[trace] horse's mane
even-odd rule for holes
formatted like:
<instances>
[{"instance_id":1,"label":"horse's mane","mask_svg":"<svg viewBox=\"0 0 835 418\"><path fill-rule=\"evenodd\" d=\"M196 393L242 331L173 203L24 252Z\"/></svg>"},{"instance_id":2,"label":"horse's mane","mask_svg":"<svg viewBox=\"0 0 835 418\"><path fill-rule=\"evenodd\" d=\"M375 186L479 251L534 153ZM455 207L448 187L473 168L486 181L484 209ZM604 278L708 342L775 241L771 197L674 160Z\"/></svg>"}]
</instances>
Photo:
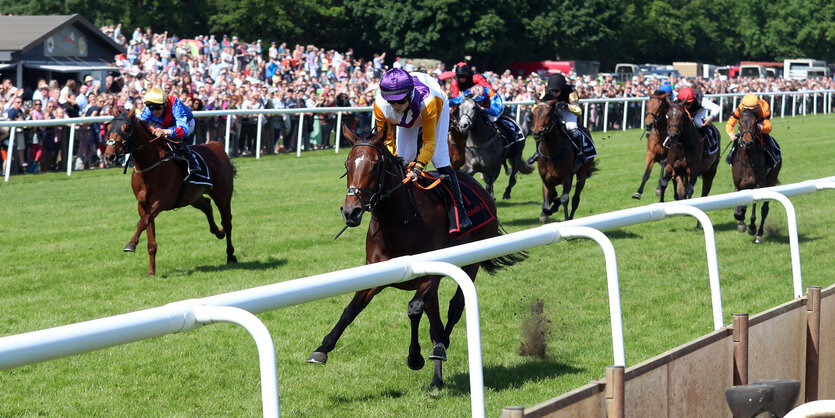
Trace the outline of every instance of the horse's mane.
<instances>
[{"instance_id":1,"label":"horse's mane","mask_svg":"<svg viewBox=\"0 0 835 418\"><path fill-rule=\"evenodd\" d=\"M650 95L650 97L654 98L658 98L662 99L668 96L669 94L670 93L659 90L656 90L655 92Z\"/></svg>"}]
</instances>

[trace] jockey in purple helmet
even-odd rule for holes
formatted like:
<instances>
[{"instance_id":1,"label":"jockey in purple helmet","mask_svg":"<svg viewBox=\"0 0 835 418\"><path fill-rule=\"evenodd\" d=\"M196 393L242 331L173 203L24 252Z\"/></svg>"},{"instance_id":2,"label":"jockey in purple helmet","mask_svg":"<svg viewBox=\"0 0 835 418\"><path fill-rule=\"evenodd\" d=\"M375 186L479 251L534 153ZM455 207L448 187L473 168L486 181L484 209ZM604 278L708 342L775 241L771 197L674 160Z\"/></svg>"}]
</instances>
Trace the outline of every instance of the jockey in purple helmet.
<instances>
[{"instance_id":1,"label":"jockey in purple helmet","mask_svg":"<svg viewBox=\"0 0 835 418\"><path fill-rule=\"evenodd\" d=\"M145 107L137 119L147 122L152 127L154 135L159 137L164 136L170 137L174 141L169 141L173 146L175 153L187 161L189 174L201 170L195 158L186 145L188 139L193 138L195 123L191 109L186 106L175 96L166 95L160 87L152 87L145 95L143 99Z\"/></svg>"},{"instance_id":2,"label":"jockey in purple helmet","mask_svg":"<svg viewBox=\"0 0 835 418\"><path fill-rule=\"evenodd\" d=\"M468 228L473 225L466 212L455 172L450 166L447 142L449 123L449 106L447 98L437 81L429 75L419 72L409 73L401 69L392 69L385 73L380 82L380 88L374 100L373 111L376 128L381 131L386 123L397 127L397 136L395 141L393 129L388 129L385 143L392 153L407 162L415 161L413 169L407 172L407 176L412 182L416 180L430 160L454 194L460 229ZM422 147L417 150L418 132L422 128Z\"/></svg>"}]
</instances>

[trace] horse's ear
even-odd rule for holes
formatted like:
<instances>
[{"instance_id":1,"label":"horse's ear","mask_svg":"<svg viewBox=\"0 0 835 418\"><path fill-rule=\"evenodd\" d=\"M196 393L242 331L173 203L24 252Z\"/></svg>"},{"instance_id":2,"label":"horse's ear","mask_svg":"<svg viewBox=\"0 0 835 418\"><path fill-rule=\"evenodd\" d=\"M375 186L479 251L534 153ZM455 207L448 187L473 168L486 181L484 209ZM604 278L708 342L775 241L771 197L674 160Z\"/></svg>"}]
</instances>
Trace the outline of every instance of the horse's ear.
<instances>
[{"instance_id":1,"label":"horse's ear","mask_svg":"<svg viewBox=\"0 0 835 418\"><path fill-rule=\"evenodd\" d=\"M389 125L388 123L384 121L382 128L378 130L374 138L372 139L376 142L378 141L382 141L386 138L388 129L389 129Z\"/></svg>"},{"instance_id":2,"label":"horse's ear","mask_svg":"<svg viewBox=\"0 0 835 418\"><path fill-rule=\"evenodd\" d=\"M135 118L135 112L136 108L134 107L132 107L129 112L128 115L131 119Z\"/></svg>"},{"instance_id":3,"label":"horse's ear","mask_svg":"<svg viewBox=\"0 0 835 418\"><path fill-rule=\"evenodd\" d=\"M353 146L358 140L358 138L355 133L351 130L347 124L348 123L343 123L342 126L342 131L343 135L349 143Z\"/></svg>"},{"instance_id":4,"label":"horse's ear","mask_svg":"<svg viewBox=\"0 0 835 418\"><path fill-rule=\"evenodd\" d=\"M670 96L669 93L665 93L665 99L668 105L671 106L673 105L673 101L672 101Z\"/></svg>"}]
</instances>

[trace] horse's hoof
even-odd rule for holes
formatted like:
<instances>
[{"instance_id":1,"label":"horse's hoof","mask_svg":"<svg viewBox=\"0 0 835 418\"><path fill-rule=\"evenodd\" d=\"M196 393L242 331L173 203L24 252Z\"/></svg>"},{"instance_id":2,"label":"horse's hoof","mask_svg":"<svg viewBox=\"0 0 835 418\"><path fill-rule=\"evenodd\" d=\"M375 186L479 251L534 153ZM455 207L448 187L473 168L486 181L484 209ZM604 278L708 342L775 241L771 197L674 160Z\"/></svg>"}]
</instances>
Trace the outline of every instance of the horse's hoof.
<instances>
[{"instance_id":1,"label":"horse's hoof","mask_svg":"<svg viewBox=\"0 0 835 418\"><path fill-rule=\"evenodd\" d=\"M510 193L505 193L502 198L503 200L507 200L511 199L511 197Z\"/></svg>"},{"instance_id":2,"label":"horse's hoof","mask_svg":"<svg viewBox=\"0 0 835 418\"><path fill-rule=\"evenodd\" d=\"M548 222L548 216L546 215L540 215L539 218L539 222L542 224L544 224Z\"/></svg>"},{"instance_id":3,"label":"horse's hoof","mask_svg":"<svg viewBox=\"0 0 835 418\"><path fill-rule=\"evenodd\" d=\"M408 367L412 370L419 370L423 368L425 364L424 358L419 354L414 356L410 355L407 358L407 363Z\"/></svg>"},{"instance_id":4,"label":"horse's hoof","mask_svg":"<svg viewBox=\"0 0 835 418\"><path fill-rule=\"evenodd\" d=\"M756 232L756 227L752 224L753 225L749 225L748 232L749 235L754 236L755 236Z\"/></svg>"},{"instance_id":5,"label":"horse's hoof","mask_svg":"<svg viewBox=\"0 0 835 418\"><path fill-rule=\"evenodd\" d=\"M135 252L136 246L137 245L129 243L127 244L126 244L123 250L125 252Z\"/></svg>"},{"instance_id":6,"label":"horse's hoof","mask_svg":"<svg viewBox=\"0 0 835 418\"><path fill-rule=\"evenodd\" d=\"M738 231L738 232L742 233L746 232L747 227L743 224L739 224L737 229Z\"/></svg>"},{"instance_id":7,"label":"horse's hoof","mask_svg":"<svg viewBox=\"0 0 835 418\"><path fill-rule=\"evenodd\" d=\"M312 353L310 357L307 360L308 363L322 364L322 365L326 364L328 357L328 353L320 352L317 351Z\"/></svg>"},{"instance_id":8,"label":"horse's hoof","mask_svg":"<svg viewBox=\"0 0 835 418\"><path fill-rule=\"evenodd\" d=\"M637 192L633 194L632 197L634 199L640 200L641 198L641 193L640 193ZM656 193L657 195L659 194L657 193Z\"/></svg>"},{"instance_id":9,"label":"horse's hoof","mask_svg":"<svg viewBox=\"0 0 835 418\"><path fill-rule=\"evenodd\" d=\"M662 193L660 189L656 189L655 192L655 196L659 197L663 194Z\"/></svg>"},{"instance_id":10,"label":"horse's hoof","mask_svg":"<svg viewBox=\"0 0 835 418\"><path fill-rule=\"evenodd\" d=\"M764 241L763 240L762 236L756 236L754 242L756 244L760 244Z\"/></svg>"},{"instance_id":11,"label":"horse's hoof","mask_svg":"<svg viewBox=\"0 0 835 418\"><path fill-rule=\"evenodd\" d=\"M237 263L238 261L236 256L234 255L227 257L227 264Z\"/></svg>"},{"instance_id":12,"label":"horse's hoof","mask_svg":"<svg viewBox=\"0 0 835 418\"><path fill-rule=\"evenodd\" d=\"M437 343L433 349L428 357L430 360L434 360L447 361L446 350L446 346L442 343Z\"/></svg>"},{"instance_id":13,"label":"horse's hoof","mask_svg":"<svg viewBox=\"0 0 835 418\"><path fill-rule=\"evenodd\" d=\"M430 384L430 389L438 389L443 388L444 384L443 380L441 379L433 378L432 382Z\"/></svg>"},{"instance_id":14,"label":"horse's hoof","mask_svg":"<svg viewBox=\"0 0 835 418\"><path fill-rule=\"evenodd\" d=\"M215 236L219 239L221 239L225 238L225 231L221 229L216 234L215 232Z\"/></svg>"}]
</instances>

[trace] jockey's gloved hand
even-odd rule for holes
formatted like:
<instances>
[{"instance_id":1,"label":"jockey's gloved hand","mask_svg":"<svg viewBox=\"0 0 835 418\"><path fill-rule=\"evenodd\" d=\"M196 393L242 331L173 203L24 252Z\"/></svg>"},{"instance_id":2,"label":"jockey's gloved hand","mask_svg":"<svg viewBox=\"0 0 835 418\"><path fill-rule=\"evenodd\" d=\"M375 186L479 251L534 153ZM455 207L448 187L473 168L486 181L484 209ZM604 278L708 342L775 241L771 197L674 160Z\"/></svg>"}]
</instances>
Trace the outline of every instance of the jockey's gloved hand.
<instances>
[{"instance_id":1,"label":"jockey's gloved hand","mask_svg":"<svg viewBox=\"0 0 835 418\"><path fill-rule=\"evenodd\" d=\"M557 102L556 104L556 108L559 110L566 109L568 108L568 103L564 102Z\"/></svg>"},{"instance_id":2,"label":"jockey's gloved hand","mask_svg":"<svg viewBox=\"0 0 835 418\"><path fill-rule=\"evenodd\" d=\"M410 169L407 175L412 181L416 181L420 177L424 167L421 163L417 162L413 162L415 163L410 164Z\"/></svg>"}]
</instances>

